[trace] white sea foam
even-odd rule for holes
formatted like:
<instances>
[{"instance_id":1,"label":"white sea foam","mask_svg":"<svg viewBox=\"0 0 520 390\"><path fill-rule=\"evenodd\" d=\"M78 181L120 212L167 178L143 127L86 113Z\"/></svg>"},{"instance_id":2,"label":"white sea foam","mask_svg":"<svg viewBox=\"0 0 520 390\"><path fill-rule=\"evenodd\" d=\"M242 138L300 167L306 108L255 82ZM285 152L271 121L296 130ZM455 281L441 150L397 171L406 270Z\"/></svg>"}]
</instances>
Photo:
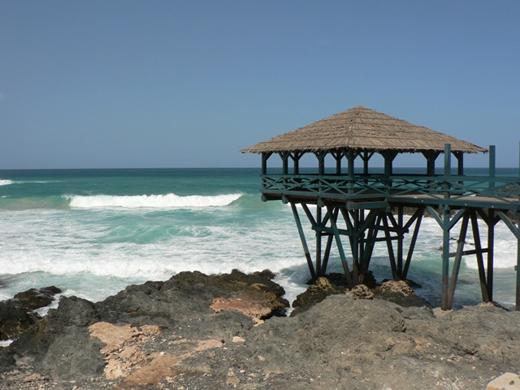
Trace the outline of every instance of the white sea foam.
<instances>
[{"instance_id":1,"label":"white sea foam","mask_svg":"<svg viewBox=\"0 0 520 390\"><path fill-rule=\"evenodd\" d=\"M161 195L145 195L123 196L101 195L84 196L78 195L69 196L71 208L82 208L86 209L99 208L123 208L127 209L148 208L158 208L162 209L181 208L216 207L226 206L239 199L243 195L238 193L210 196L196 195L180 196L172 193Z\"/></svg>"},{"instance_id":2,"label":"white sea foam","mask_svg":"<svg viewBox=\"0 0 520 390\"><path fill-rule=\"evenodd\" d=\"M0 179L0 186L3 186L13 184L13 181L12 180L4 179Z\"/></svg>"}]
</instances>

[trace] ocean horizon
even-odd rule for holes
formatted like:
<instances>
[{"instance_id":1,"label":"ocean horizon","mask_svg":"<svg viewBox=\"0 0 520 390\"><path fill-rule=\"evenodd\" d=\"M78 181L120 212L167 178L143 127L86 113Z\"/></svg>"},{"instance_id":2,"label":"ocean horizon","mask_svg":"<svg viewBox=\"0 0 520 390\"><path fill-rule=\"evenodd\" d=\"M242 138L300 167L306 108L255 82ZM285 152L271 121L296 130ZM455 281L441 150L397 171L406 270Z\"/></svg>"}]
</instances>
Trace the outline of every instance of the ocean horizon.
<instances>
[{"instance_id":1,"label":"ocean horizon","mask_svg":"<svg viewBox=\"0 0 520 390\"><path fill-rule=\"evenodd\" d=\"M280 202L262 202L260 198L259 168L120 168L116 169L76 169L0 170L0 299L8 299L18 292L29 288L56 285L64 290L64 295L74 295L97 302L131 284L152 280L164 280L181 271L197 270L206 273L224 273L235 268L247 272L269 269L277 274L276 281L284 287L290 301L305 288L309 277L307 267L290 208ZM440 255L441 230L431 218L425 218L408 277L422 286L416 292L437 306L440 298ZM515 254L509 249L514 237L502 222L498 224L496 233L495 300L507 306L514 304ZM480 303L480 292L475 256L466 256L463 261L455 300L459 305ZM385 243L377 243L371 268L379 281L391 277ZM338 254L332 251L330 272L341 272ZM497 168L497 175L518 175L518 168ZM466 168L467 175L486 175L487 168ZM418 172L413 168L397 168L397 173ZM487 235L484 227L481 232L483 238ZM306 235L313 233L307 225Z\"/></svg>"}]
</instances>

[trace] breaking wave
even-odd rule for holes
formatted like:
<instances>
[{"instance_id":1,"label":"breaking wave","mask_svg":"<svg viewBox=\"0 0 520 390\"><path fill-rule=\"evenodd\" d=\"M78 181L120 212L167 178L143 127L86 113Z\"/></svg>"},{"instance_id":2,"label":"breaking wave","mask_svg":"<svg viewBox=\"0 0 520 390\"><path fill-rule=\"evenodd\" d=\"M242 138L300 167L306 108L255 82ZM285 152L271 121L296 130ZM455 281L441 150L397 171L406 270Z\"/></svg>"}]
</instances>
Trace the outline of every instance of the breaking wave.
<instances>
[{"instance_id":1,"label":"breaking wave","mask_svg":"<svg viewBox=\"0 0 520 390\"><path fill-rule=\"evenodd\" d=\"M177 208L219 207L227 206L240 198L243 194L237 193L210 196L198 195L194 195L180 196L174 193L160 195L127 195L123 196L103 195L95 195L87 196L77 195L69 196L71 208L80 208L84 209L101 208L123 208L127 209L148 208L166 209Z\"/></svg>"},{"instance_id":2,"label":"breaking wave","mask_svg":"<svg viewBox=\"0 0 520 390\"><path fill-rule=\"evenodd\" d=\"M13 181L12 180L4 179L0 179L0 186L3 186L13 184Z\"/></svg>"}]
</instances>

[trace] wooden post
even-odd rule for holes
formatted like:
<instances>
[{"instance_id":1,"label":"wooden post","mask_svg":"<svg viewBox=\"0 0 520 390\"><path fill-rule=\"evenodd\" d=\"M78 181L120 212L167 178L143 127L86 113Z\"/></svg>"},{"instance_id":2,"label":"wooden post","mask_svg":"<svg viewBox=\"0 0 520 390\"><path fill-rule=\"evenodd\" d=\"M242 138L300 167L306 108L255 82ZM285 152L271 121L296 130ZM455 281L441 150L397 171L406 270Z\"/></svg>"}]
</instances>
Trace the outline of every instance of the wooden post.
<instances>
[{"instance_id":1,"label":"wooden post","mask_svg":"<svg viewBox=\"0 0 520 390\"><path fill-rule=\"evenodd\" d=\"M316 275L310 254L310 253L305 237L301 223L295 204L292 202L290 202L292 211L297 227L298 231L302 244L304 252L308 265L312 280L316 279Z\"/></svg>"},{"instance_id":2,"label":"wooden post","mask_svg":"<svg viewBox=\"0 0 520 390\"><path fill-rule=\"evenodd\" d=\"M403 224L404 226L403 219L404 213L402 204L397 207L398 211L397 220L398 229L397 236L398 234L397 247L397 274L399 279L402 279L403 271L403 253L404 233Z\"/></svg>"},{"instance_id":3,"label":"wooden post","mask_svg":"<svg viewBox=\"0 0 520 390\"><path fill-rule=\"evenodd\" d=\"M457 160L458 164L457 169L457 175L459 176L463 176L464 174L464 156L463 152L455 152L455 156Z\"/></svg>"},{"instance_id":4,"label":"wooden post","mask_svg":"<svg viewBox=\"0 0 520 390\"><path fill-rule=\"evenodd\" d=\"M333 155L336 161L336 175L341 175L341 162L343 154L341 151L339 151L333 154Z\"/></svg>"},{"instance_id":5,"label":"wooden post","mask_svg":"<svg viewBox=\"0 0 520 390\"><path fill-rule=\"evenodd\" d=\"M449 275L449 258L450 250L449 252L450 236L450 210L448 206L443 206L442 215L443 244L442 253L442 293L441 310L449 310L449 293L448 289ZM445 173L446 171L446 163L445 165Z\"/></svg>"},{"instance_id":6,"label":"wooden post","mask_svg":"<svg viewBox=\"0 0 520 390\"><path fill-rule=\"evenodd\" d=\"M269 158L271 154L270 152L268 153L263 153L261 154L262 166L261 171L262 175L266 175L267 173L267 161Z\"/></svg>"},{"instance_id":7,"label":"wooden post","mask_svg":"<svg viewBox=\"0 0 520 390\"><path fill-rule=\"evenodd\" d=\"M424 213L424 211L421 207L417 212L419 213L415 223L414 231L409 245L407 257L404 266L402 278L406 280L410 264L413 254L418 235Z\"/></svg>"},{"instance_id":8,"label":"wooden post","mask_svg":"<svg viewBox=\"0 0 520 390\"><path fill-rule=\"evenodd\" d=\"M496 165L496 150L495 145L490 145L489 148L489 175L490 179L489 186L490 189L494 189L495 187Z\"/></svg>"},{"instance_id":9,"label":"wooden post","mask_svg":"<svg viewBox=\"0 0 520 390\"><path fill-rule=\"evenodd\" d=\"M386 212L383 215L382 219L384 228L385 238L386 241L389 258L392 274L393 279L398 279L397 276L397 272L394 252L389 228L388 219Z\"/></svg>"},{"instance_id":10,"label":"wooden post","mask_svg":"<svg viewBox=\"0 0 520 390\"><path fill-rule=\"evenodd\" d=\"M451 145L449 144L445 144L444 149L444 175L447 179L447 177L451 176ZM444 187L445 193L445 197L449 197L450 195L450 184L447 180L446 183Z\"/></svg>"},{"instance_id":11,"label":"wooden post","mask_svg":"<svg viewBox=\"0 0 520 390\"><path fill-rule=\"evenodd\" d=\"M371 156L368 151L364 151L363 154L362 158L363 160L363 173L366 177L368 175L369 167L369 160Z\"/></svg>"},{"instance_id":12,"label":"wooden post","mask_svg":"<svg viewBox=\"0 0 520 390\"><path fill-rule=\"evenodd\" d=\"M450 176L451 174L451 144L445 144L444 149L444 158L445 156L444 165L444 175L446 176Z\"/></svg>"},{"instance_id":13,"label":"wooden post","mask_svg":"<svg viewBox=\"0 0 520 390\"><path fill-rule=\"evenodd\" d=\"M284 175L288 175L288 163L289 153L287 152L282 152L280 154L282 161L282 170Z\"/></svg>"},{"instance_id":14,"label":"wooden post","mask_svg":"<svg viewBox=\"0 0 520 390\"><path fill-rule=\"evenodd\" d=\"M488 248L487 257L487 274L486 278L487 284L487 293L489 301L493 301L493 282L494 274L493 276L494 268L494 247L495 227L496 223L494 210L489 210L487 225L488 229L487 236L487 250Z\"/></svg>"},{"instance_id":15,"label":"wooden post","mask_svg":"<svg viewBox=\"0 0 520 390\"><path fill-rule=\"evenodd\" d=\"M318 160L319 167L318 171L319 175L324 175L325 171L325 166L324 162L325 158L325 153L320 151L315 153Z\"/></svg>"},{"instance_id":16,"label":"wooden post","mask_svg":"<svg viewBox=\"0 0 520 390\"><path fill-rule=\"evenodd\" d=\"M294 167L294 175L299 175L299 161L300 159L303 154L299 152L296 152L292 155Z\"/></svg>"},{"instance_id":17,"label":"wooden post","mask_svg":"<svg viewBox=\"0 0 520 390\"><path fill-rule=\"evenodd\" d=\"M321 276L321 255L322 233L322 222L323 224L322 215L322 208L318 201L316 211L316 257L315 255L316 260L316 264L317 276Z\"/></svg>"},{"instance_id":18,"label":"wooden post","mask_svg":"<svg viewBox=\"0 0 520 390\"><path fill-rule=\"evenodd\" d=\"M455 291L462 258L465 241L467 232L469 217L466 213L463 218L462 223L461 229L459 237L457 244L457 249L455 258L453 266L452 274L449 289L448 306L450 309L453 307L454 295Z\"/></svg>"},{"instance_id":19,"label":"wooden post","mask_svg":"<svg viewBox=\"0 0 520 390\"><path fill-rule=\"evenodd\" d=\"M354 152L350 150L348 151L347 152L348 170L348 175L351 177L355 176L354 175L355 153L354 155Z\"/></svg>"},{"instance_id":20,"label":"wooden post","mask_svg":"<svg viewBox=\"0 0 520 390\"><path fill-rule=\"evenodd\" d=\"M519 219L517 223L517 232L516 236L517 240L517 253L516 274L516 292L515 309L516 311L520 311L520 213L517 213L517 218Z\"/></svg>"},{"instance_id":21,"label":"wooden post","mask_svg":"<svg viewBox=\"0 0 520 390\"><path fill-rule=\"evenodd\" d=\"M483 254L478 223L476 215L473 210L471 213L471 219L473 235L474 240L475 244L475 250L476 254L480 285L481 289L482 297L483 301L488 302L489 298L487 292L488 291L483 259Z\"/></svg>"}]
</instances>

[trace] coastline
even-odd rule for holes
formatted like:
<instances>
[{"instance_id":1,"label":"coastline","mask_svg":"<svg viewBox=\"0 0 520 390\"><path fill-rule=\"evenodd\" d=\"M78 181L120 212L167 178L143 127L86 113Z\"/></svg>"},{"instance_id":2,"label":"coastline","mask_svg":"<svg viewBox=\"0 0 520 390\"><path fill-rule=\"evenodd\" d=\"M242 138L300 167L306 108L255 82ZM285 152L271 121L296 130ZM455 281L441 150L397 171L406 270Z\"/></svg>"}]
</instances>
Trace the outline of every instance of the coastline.
<instances>
[{"instance_id":1,"label":"coastline","mask_svg":"<svg viewBox=\"0 0 520 390\"><path fill-rule=\"evenodd\" d=\"M269 270L246 275L236 270L228 274L206 275L199 272L182 272L163 282L149 282L129 287L97 304L77 297L61 297L58 309L50 309L48 315L36 321L8 347L0 349L0 376L6 389L53 389L151 388L236 388L253 389L352 388L356 389L387 388L482 388L494 378L505 372L518 370L517 358L520 354L520 314L488 304L483 304L446 312L433 309L404 282L387 282L369 287L362 285L347 293L335 278L320 278L298 297L299 304L290 316L283 316L290 303L283 299L284 290L271 280L275 277Z\"/></svg>"}]
</instances>

